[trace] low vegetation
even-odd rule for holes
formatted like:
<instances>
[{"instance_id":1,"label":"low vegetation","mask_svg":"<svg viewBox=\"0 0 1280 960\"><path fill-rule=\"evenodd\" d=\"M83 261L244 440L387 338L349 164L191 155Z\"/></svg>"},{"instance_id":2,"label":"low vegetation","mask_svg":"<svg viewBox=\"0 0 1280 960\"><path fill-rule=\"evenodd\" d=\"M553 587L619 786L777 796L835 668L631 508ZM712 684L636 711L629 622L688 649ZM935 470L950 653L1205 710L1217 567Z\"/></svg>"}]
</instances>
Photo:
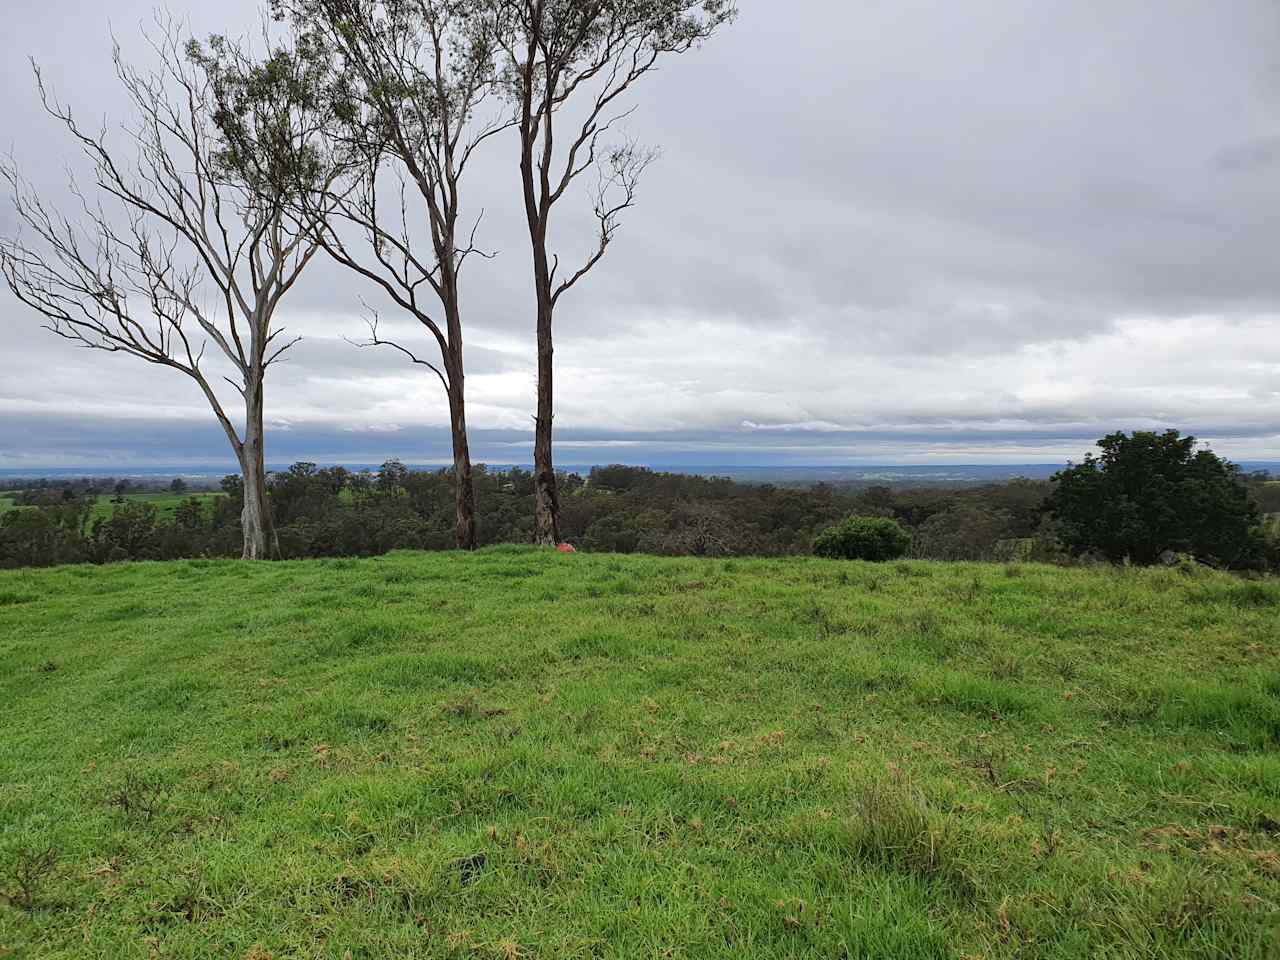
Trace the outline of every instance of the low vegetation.
<instances>
[{"instance_id":1,"label":"low vegetation","mask_svg":"<svg viewBox=\"0 0 1280 960\"><path fill-rule=\"evenodd\" d=\"M683 475L618 465L559 477L562 538L584 551L720 557L810 555L823 532L851 517L888 519L911 535L906 554L914 559L1053 562L1124 558L1114 542L1095 542L1051 513L1053 482L1022 479L967 487L903 487L815 484L803 487L742 483L724 477ZM240 556L242 487L235 476L223 479L220 492L128 491L107 497L92 479L32 482L11 496L32 509L0 515L0 567L46 566L60 563ZM395 549L448 549L455 543L457 518L453 471L414 471L391 459L375 474L301 462L269 476L267 507L281 556L290 558L379 555ZM1280 570L1280 527L1259 518L1280 513L1280 487L1261 474L1229 478L1246 510L1221 516L1202 508L1187 538L1174 531L1159 538L1172 549L1218 566ZM490 470L478 465L474 471L478 544L532 543L535 479L527 469ZM1071 498L1087 518L1096 512L1093 495ZM890 551L896 557L902 538L893 535ZM1243 547L1224 556L1223 543Z\"/></svg>"},{"instance_id":2,"label":"low vegetation","mask_svg":"<svg viewBox=\"0 0 1280 960\"><path fill-rule=\"evenodd\" d=\"M856 559L879 562L900 558L906 553L911 543L911 534L891 518L850 516L823 532L814 541L814 555L831 559Z\"/></svg>"},{"instance_id":3,"label":"low vegetation","mask_svg":"<svg viewBox=\"0 0 1280 960\"><path fill-rule=\"evenodd\" d=\"M1274 958L1280 902L1280 583L1242 580L1199 567L1151 568L630 557L500 547L469 554L394 553L381 558L257 564L208 560L0 572L0 957L44 958L705 957Z\"/></svg>"}]
</instances>

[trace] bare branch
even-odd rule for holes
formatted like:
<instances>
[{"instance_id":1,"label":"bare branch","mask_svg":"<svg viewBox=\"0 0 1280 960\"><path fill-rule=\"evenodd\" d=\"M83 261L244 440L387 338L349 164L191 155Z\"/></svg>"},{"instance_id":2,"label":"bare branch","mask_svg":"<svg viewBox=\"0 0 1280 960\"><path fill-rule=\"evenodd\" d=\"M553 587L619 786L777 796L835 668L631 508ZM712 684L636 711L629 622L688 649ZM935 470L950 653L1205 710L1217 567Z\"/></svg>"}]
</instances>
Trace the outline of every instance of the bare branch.
<instances>
[{"instance_id":1,"label":"bare branch","mask_svg":"<svg viewBox=\"0 0 1280 960\"><path fill-rule=\"evenodd\" d=\"M383 339L378 335L379 313L366 305L369 314L365 318L370 331L369 339L363 342L359 342L343 337L351 345L362 348L381 346L388 346L398 351L409 359L413 364L427 367L436 375L447 393L450 389L447 377L435 364L417 357L412 351L395 341Z\"/></svg>"},{"instance_id":2,"label":"bare branch","mask_svg":"<svg viewBox=\"0 0 1280 960\"><path fill-rule=\"evenodd\" d=\"M126 63L117 44L113 49L114 70L132 108L133 121L111 136L106 129L90 134L50 91L38 66L33 64L37 93L46 111L63 126L90 165L94 189L85 193L73 179L70 188L81 209L75 220L53 209L25 181L11 158L0 168L21 231L0 241L0 272L9 288L56 335L85 348L125 354L184 373L199 386L241 464L245 477L245 557L265 555L264 536L263 398L266 369L298 341L282 342L275 310L319 248L315 221L324 211L302 210L295 201L300 192L335 182L341 171L323 147L327 112L317 98L304 62L282 47L269 51L270 71L250 74L251 57L239 46L216 37L207 49L186 38L178 22L160 15L147 40L158 59L159 69L146 73ZM224 378L245 404L242 425L237 428L202 366L210 343L235 372Z\"/></svg>"}]
</instances>

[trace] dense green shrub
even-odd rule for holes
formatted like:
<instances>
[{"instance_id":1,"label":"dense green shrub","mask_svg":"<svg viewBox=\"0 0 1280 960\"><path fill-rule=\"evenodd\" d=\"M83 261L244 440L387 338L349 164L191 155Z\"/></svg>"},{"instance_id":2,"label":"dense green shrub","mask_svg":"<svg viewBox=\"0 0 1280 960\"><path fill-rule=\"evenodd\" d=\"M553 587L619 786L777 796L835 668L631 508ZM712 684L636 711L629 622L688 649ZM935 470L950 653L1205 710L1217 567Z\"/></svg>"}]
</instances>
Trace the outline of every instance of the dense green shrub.
<instances>
[{"instance_id":1,"label":"dense green shrub","mask_svg":"<svg viewBox=\"0 0 1280 960\"><path fill-rule=\"evenodd\" d=\"M996 559L997 545L1016 537L1015 529L1007 513L968 505L959 505L930 517L917 527L912 535L911 550L912 556L924 559L967 561Z\"/></svg>"},{"instance_id":2,"label":"dense green shrub","mask_svg":"<svg viewBox=\"0 0 1280 960\"><path fill-rule=\"evenodd\" d=\"M1153 564L1165 553L1187 553L1212 564L1232 568L1257 568L1265 563L1259 511L1240 469L1205 449L1197 449L1196 438L1170 430L1160 435L1152 432L1116 433L1098 440L1101 456L1086 455L1085 461L1055 475L1056 486L1046 505L1050 514L1059 522L1061 537L1075 555L1097 553L1113 561L1127 560L1139 564Z\"/></svg>"},{"instance_id":3,"label":"dense green shrub","mask_svg":"<svg viewBox=\"0 0 1280 960\"><path fill-rule=\"evenodd\" d=\"M641 540L643 529L639 517L620 513L602 516L591 523L586 529L582 538L582 544L588 551L599 552L632 553L636 551Z\"/></svg>"},{"instance_id":4,"label":"dense green shrub","mask_svg":"<svg viewBox=\"0 0 1280 960\"><path fill-rule=\"evenodd\" d=\"M60 523L57 511L37 508L10 511L0 516L0 568L47 566L82 562L89 558L89 546L78 526Z\"/></svg>"},{"instance_id":5,"label":"dense green shrub","mask_svg":"<svg viewBox=\"0 0 1280 960\"><path fill-rule=\"evenodd\" d=\"M911 535L894 520L883 517L867 517L851 516L820 534L814 542L814 553L819 556L837 559L857 559L873 561L884 561L898 558L905 554L911 542Z\"/></svg>"},{"instance_id":6,"label":"dense green shrub","mask_svg":"<svg viewBox=\"0 0 1280 960\"><path fill-rule=\"evenodd\" d=\"M125 502L117 505L109 517L99 518L93 522L90 540L93 557L99 562L157 559L161 558L159 519L157 510L153 505L143 502Z\"/></svg>"}]
</instances>

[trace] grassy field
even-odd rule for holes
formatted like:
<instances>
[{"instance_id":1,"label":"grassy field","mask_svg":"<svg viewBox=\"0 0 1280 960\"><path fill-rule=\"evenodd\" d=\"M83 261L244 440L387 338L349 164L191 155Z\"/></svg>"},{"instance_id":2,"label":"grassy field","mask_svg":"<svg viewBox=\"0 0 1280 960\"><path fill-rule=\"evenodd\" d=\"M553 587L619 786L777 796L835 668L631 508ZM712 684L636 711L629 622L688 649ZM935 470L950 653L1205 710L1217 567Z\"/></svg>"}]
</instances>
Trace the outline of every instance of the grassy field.
<instances>
[{"instance_id":1,"label":"grassy field","mask_svg":"<svg viewBox=\"0 0 1280 960\"><path fill-rule=\"evenodd\" d=\"M0 494L0 514L16 508L14 498L10 495Z\"/></svg>"},{"instance_id":2,"label":"grassy field","mask_svg":"<svg viewBox=\"0 0 1280 960\"><path fill-rule=\"evenodd\" d=\"M396 554L380 559L259 564L213 560L0 573L0 891L0 956L114 958L758 957L777 958L1274 958L1280 955L1280 585L1204 573L949 564L627 558L500 548L469 556Z\"/></svg>"}]
</instances>

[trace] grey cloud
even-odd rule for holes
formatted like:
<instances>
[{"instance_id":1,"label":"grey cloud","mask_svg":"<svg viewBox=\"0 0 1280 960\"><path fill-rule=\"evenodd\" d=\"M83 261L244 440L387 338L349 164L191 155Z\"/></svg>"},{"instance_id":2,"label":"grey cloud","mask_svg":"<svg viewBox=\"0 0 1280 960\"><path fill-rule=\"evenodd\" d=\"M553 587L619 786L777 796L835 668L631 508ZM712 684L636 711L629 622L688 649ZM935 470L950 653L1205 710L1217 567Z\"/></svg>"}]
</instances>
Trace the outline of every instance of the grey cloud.
<instances>
[{"instance_id":1,"label":"grey cloud","mask_svg":"<svg viewBox=\"0 0 1280 960\"><path fill-rule=\"evenodd\" d=\"M308 376L317 371L328 371L336 375L378 377L398 368L402 372L413 372L432 378L430 371L414 366L410 360L390 347L368 345L368 328L353 324L349 340L338 337L306 336L287 354L288 363L276 367L275 376L294 378ZM474 376L524 369L528 360L520 355L472 344L465 349L467 373ZM393 339L419 357L435 362L434 343L423 328L401 323L397 327L379 326L379 338Z\"/></svg>"},{"instance_id":2,"label":"grey cloud","mask_svg":"<svg viewBox=\"0 0 1280 960\"><path fill-rule=\"evenodd\" d=\"M558 341L561 439L607 453L610 437L653 458L667 445L682 456L855 458L860 450L920 455L946 440L977 458L1089 441L1113 426L1167 422L1267 452L1280 447L1279 271L1274 267L1275 224L1280 221L1280 7L1268 0L1219 4L1198 0L876 2L740 0L741 20L694 55L667 64L641 87L626 133L663 148L605 261L560 307ZM320 258L285 306L289 324L307 337L269 384L271 402L291 424L280 451L438 450L439 389L395 355L347 347L341 336L361 337L362 298L381 310L384 321L428 350L429 344L365 283ZM472 404L492 451L520 451L532 402L530 278L509 142L479 157L464 216L484 215L479 242L499 256L470 266L464 291ZM103 4L86 0L13 4L0 46L0 125L38 186L57 193L71 148L35 105L24 57L35 53L55 88L87 117L115 111ZM95 435L103 402L116 403L140 424L152 403L190 424L203 424L198 396L162 373L80 354L39 332L16 303L0 299L0 421L37 399L60 411L83 409L82 441ZM254 0L170 0L202 33L255 23ZM583 196L556 233L566 263L586 253L593 224ZM71 419L45 439L3 423L4 438L55 454L79 444ZM110 16L128 54L152 0L119 0ZM116 446L153 459L183 447L175 431L156 425L156 444L118 432ZM361 426L400 425L368 442ZM859 427L855 431L802 429L816 422ZM795 429L746 430L743 420Z\"/></svg>"},{"instance_id":3,"label":"grey cloud","mask_svg":"<svg viewBox=\"0 0 1280 960\"><path fill-rule=\"evenodd\" d=\"M1269 171L1280 165L1280 136L1269 136L1222 149L1213 157L1213 166L1224 173L1256 173Z\"/></svg>"}]
</instances>

